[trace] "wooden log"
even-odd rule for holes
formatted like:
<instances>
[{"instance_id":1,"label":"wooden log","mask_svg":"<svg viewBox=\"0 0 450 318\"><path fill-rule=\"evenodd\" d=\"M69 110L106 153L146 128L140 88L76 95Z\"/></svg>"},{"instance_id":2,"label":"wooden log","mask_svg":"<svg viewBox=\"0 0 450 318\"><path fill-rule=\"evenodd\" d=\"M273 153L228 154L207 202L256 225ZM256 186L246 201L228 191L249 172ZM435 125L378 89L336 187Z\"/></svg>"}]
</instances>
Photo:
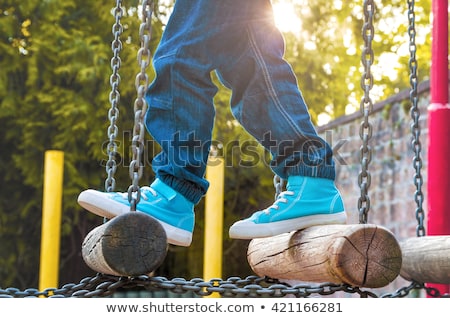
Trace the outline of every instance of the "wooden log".
<instances>
[{"instance_id":1,"label":"wooden log","mask_svg":"<svg viewBox=\"0 0 450 318\"><path fill-rule=\"evenodd\" d=\"M402 251L403 262L400 274L405 279L422 283L450 284L450 236L426 236L424 237L417 237L408 239L400 243Z\"/></svg>"},{"instance_id":2,"label":"wooden log","mask_svg":"<svg viewBox=\"0 0 450 318\"><path fill-rule=\"evenodd\" d=\"M354 225L328 225L316 226L290 233L268 238L254 239L250 242L247 255L250 266L257 275L280 279L313 282L347 283L353 286L375 288L382 287L390 283L399 275L402 259L400 247L396 239L391 232L381 226L356 224Z\"/></svg>"},{"instance_id":3,"label":"wooden log","mask_svg":"<svg viewBox=\"0 0 450 318\"><path fill-rule=\"evenodd\" d=\"M131 212L120 215L93 229L85 238L82 245L82 255L84 260L89 267L95 271L106 274L118 276L135 276L149 274L162 264L167 252L167 241L166 234L159 222L144 213L136 212Z\"/></svg>"}]
</instances>

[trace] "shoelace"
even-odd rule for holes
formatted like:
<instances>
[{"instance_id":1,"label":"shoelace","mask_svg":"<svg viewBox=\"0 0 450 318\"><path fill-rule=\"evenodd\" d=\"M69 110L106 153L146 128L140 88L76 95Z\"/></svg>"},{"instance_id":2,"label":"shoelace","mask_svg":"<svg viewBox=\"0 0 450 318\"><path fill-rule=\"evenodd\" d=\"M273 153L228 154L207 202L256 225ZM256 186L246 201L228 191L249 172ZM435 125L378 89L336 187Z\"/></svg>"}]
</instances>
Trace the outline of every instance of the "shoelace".
<instances>
[{"instance_id":1,"label":"shoelace","mask_svg":"<svg viewBox=\"0 0 450 318\"><path fill-rule=\"evenodd\" d=\"M270 210L273 209L278 210L279 208L279 203L287 203L288 201L288 199L284 196L291 196L295 195L295 192L291 191L284 191L282 192L281 192L274 203L270 206L264 210L265 215L266 214L270 214Z\"/></svg>"},{"instance_id":2,"label":"shoelace","mask_svg":"<svg viewBox=\"0 0 450 318\"><path fill-rule=\"evenodd\" d=\"M140 187L141 194L141 198L145 199L143 200L148 200L148 198L147 193L150 192L152 196L156 197L157 196L157 192L152 188L149 186L144 186ZM128 193L126 192L122 193L119 194L125 199L128 199Z\"/></svg>"},{"instance_id":3,"label":"shoelace","mask_svg":"<svg viewBox=\"0 0 450 318\"><path fill-rule=\"evenodd\" d=\"M144 200L148 200L148 198L147 193L150 192L153 197L155 197L157 196L157 192L152 188L148 186L145 186L141 187L141 196Z\"/></svg>"}]
</instances>

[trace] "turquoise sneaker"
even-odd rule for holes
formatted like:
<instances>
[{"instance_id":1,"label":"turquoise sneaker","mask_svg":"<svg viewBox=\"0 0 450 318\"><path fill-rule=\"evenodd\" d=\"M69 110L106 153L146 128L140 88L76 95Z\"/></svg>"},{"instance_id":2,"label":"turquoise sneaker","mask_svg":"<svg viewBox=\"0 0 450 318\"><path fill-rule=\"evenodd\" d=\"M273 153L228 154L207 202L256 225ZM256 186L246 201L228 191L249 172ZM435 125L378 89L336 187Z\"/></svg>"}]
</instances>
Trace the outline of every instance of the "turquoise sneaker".
<instances>
[{"instance_id":1,"label":"turquoise sneaker","mask_svg":"<svg viewBox=\"0 0 450 318\"><path fill-rule=\"evenodd\" d=\"M229 234L231 238L240 239L249 239L273 236L317 225L332 224L345 224L347 219L346 213L344 209L342 198L333 181L328 179L320 178L297 176L290 176L288 180L286 191L280 193L273 205L264 210L256 212L248 218L235 223L230 227Z\"/></svg>"},{"instance_id":2,"label":"turquoise sneaker","mask_svg":"<svg viewBox=\"0 0 450 318\"><path fill-rule=\"evenodd\" d=\"M189 246L191 243L195 220L194 209L194 204L186 199L186 198L158 179L157 179L149 186L141 187L141 197L139 203L137 204L136 211L146 213L159 221L166 232L168 243L181 246ZM112 192L103 192L89 189L81 192L78 198L78 202L82 207L91 212L100 216L110 219L121 214L130 212L130 205L128 199L128 193Z\"/></svg>"}]
</instances>

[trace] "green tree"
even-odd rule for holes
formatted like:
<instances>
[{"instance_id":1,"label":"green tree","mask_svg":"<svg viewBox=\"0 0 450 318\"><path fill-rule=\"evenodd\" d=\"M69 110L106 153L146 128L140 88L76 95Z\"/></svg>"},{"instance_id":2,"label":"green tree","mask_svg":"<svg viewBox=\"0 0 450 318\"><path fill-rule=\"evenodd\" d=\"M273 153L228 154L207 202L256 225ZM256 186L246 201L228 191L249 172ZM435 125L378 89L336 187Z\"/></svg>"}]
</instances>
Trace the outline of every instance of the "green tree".
<instances>
[{"instance_id":1,"label":"green tree","mask_svg":"<svg viewBox=\"0 0 450 318\"><path fill-rule=\"evenodd\" d=\"M90 272L83 263L80 256L81 241L88 231L101 222L98 218L84 212L76 203L77 194L82 190L89 187L102 189L104 184L107 134L109 101L109 82L112 34L111 29L113 18L109 1L67 1L63 3L55 1L4 1L0 7L0 49L2 53L0 59L0 114L2 145L3 149L1 163L3 181L6 186L0 194L0 237L3 243L0 252L0 285L36 286L39 267L39 251L42 193L42 172L44 151L50 149L62 149L65 153L65 165L61 257L61 282L68 282ZM121 78L120 125L128 128L120 129L118 141L122 156L118 161L117 183L121 185L117 190L126 190L128 179L126 165L130 132L133 120L132 107L135 97L134 78L137 71L136 60L139 20L134 6L126 7L122 22L124 27ZM155 18L152 50L158 41L161 31L161 24ZM137 6L137 0L130 4Z\"/></svg>"},{"instance_id":2,"label":"green tree","mask_svg":"<svg viewBox=\"0 0 450 318\"><path fill-rule=\"evenodd\" d=\"M309 106L313 121L317 123L319 114L327 113L330 118L335 118L358 109L363 94L360 84L362 71L361 56L363 41L361 32L364 19L362 2L329 1L321 0L315 1L293 0L297 14L301 22L301 29L285 33L286 41L286 58L291 64L298 77L300 87ZM374 61L372 69L374 76L374 86L372 97L375 103L409 86L408 69L409 50L408 27L408 10L406 1L397 0L393 1L376 0L375 5L373 50L374 50ZM430 0L416 0L415 19L418 64L419 68L419 81L429 77L430 59Z\"/></svg>"}]
</instances>

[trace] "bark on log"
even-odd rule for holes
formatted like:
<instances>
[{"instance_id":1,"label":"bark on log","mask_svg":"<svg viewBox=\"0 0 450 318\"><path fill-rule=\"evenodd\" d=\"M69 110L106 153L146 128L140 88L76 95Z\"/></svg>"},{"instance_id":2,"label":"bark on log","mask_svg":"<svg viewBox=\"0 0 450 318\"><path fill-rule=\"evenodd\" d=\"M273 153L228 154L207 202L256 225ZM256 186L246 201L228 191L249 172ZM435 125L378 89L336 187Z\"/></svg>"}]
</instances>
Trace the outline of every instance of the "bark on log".
<instances>
[{"instance_id":1,"label":"bark on log","mask_svg":"<svg viewBox=\"0 0 450 318\"><path fill-rule=\"evenodd\" d=\"M403 262L400 274L403 278L421 283L450 284L450 236L427 236L423 237L410 238L400 243L403 257Z\"/></svg>"},{"instance_id":2,"label":"bark on log","mask_svg":"<svg viewBox=\"0 0 450 318\"><path fill-rule=\"evenodd\" d=\"M167 240L165 231L157 221L144 213L136 212L131 212L116 217L93 229L85 238L82 245L82 255L84 260L89 267L95 271L106 274L118 276L136 276L149 274L162 264L167 252Z\"/></svg>"},{"instance_id":3,"label":"bark on log","mask_svg":"<svg viewBox=\"0 0 450 318\"><path fill-rule=\"evenodd\" d=\"M374 288L382 287L393 281L400 273L402 258L400 247L396 239L390 231L380 226L354 224L356 225L330 225L316 226L294 232L268 238L254 239L250 242L247 255L250 266L257 275L280 279L310 282L321 282L346 283L354 286Z\"/></svg>"}]
</instances>

